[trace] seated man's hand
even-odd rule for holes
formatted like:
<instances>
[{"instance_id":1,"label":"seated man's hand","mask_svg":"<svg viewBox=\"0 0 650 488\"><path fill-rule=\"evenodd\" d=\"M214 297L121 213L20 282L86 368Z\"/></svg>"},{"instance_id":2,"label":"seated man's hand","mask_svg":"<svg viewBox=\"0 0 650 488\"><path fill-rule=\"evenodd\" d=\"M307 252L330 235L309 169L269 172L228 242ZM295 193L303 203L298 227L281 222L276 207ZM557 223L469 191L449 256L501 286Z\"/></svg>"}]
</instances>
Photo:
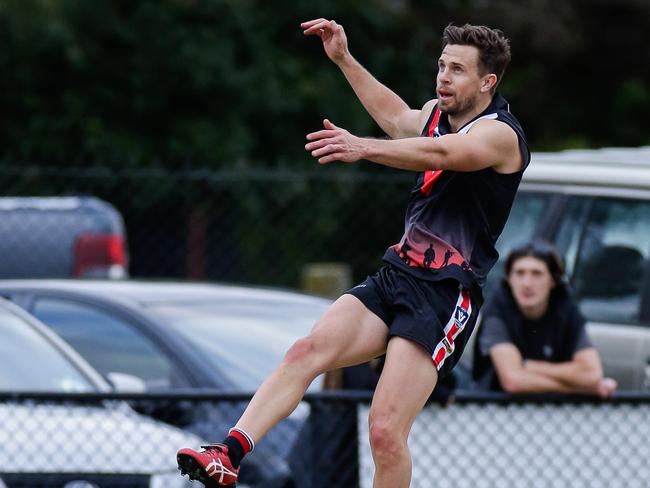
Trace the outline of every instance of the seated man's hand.
<instances>
[{"instance_id":1,"label":"seated man's hand","mask_svg":"<svg viewBox=\"0 0 650 488\"><path fill-rule=\"evenodd\" d=\"M614 379L605 377L605 378L600 379L597 389L597 393L601 398L605 398L609 397L614 393L617 388L618 384Z\"/></svg>"}]
</instances>

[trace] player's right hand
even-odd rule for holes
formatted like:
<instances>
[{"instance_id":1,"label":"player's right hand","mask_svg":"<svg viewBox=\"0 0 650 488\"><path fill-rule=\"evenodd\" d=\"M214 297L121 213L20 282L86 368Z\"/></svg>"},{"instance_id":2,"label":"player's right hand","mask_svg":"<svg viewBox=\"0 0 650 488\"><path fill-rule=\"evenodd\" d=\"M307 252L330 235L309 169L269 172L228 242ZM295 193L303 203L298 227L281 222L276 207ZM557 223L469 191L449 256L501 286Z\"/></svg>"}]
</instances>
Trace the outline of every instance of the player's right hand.
<instances>
[{"instance_id":1,"label":"player's right hand","mask_svg":"<svg viewBox=\"0 0 650 488\"><path fill-rule=\"evenodd\" d=\"M343 27L332 20L322 18L301 23L301 27L304 31L304 35L315 35L321 38L326 53L333 62L338 63L344 59L349 53L347 39Z\"/></svg>"}]
</instances>

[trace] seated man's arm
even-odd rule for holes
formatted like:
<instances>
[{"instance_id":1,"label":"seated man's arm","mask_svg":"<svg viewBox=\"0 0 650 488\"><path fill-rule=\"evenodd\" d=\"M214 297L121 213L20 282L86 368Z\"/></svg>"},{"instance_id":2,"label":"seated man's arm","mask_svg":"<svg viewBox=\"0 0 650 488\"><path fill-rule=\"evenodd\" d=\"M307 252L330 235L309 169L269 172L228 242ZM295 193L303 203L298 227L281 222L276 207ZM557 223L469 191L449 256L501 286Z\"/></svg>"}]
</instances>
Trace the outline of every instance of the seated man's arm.
<instances>
[{"instance_id":1,"label":"seated man's arm","mask_svg":"<svg viewBox=\"0 0 650 488\"><path fill-rule=\"evenodd\" d=\"M562 382L574 393L580 393L595 394L602 397L612 396L618 385L614 379L603 377L603 367L598 353L588 336L585 325L585 320L575 305L568 312L569 322L579 326L579 332L576 337L573 347L574 352L570 361L558 362L536 361L527 361L527 368L531 370Z\"/></svg>"},{"instance_id":2,"label":"seated man's arm","mask_svg":"<svg viewBox=\"0 0 650 488\"><path fill-rule=\"evenodd\" d=\"M528 361L526 367L531 371L547 376L563 383L573 391L587 393L596 393L603 375L602 365L598 354L594 347L577 350L570 361L556 363L544 361L532 360Z\"/></svg>"},{"instance_id":3,"label":"seated man's arm","mask_svg":"<svg viewBox=\"0 0 650 488\"><path fill-rule=\"evenodd\" d=\"M554 392L567 393L571 391L569 387L561 381L547 375L533 371L524 366L522 356L517 348L513 343L503 343L497 344L490 348L489 353L501 385L504 390L509 393L535 393Z\"/></svg>"}]
</instances>

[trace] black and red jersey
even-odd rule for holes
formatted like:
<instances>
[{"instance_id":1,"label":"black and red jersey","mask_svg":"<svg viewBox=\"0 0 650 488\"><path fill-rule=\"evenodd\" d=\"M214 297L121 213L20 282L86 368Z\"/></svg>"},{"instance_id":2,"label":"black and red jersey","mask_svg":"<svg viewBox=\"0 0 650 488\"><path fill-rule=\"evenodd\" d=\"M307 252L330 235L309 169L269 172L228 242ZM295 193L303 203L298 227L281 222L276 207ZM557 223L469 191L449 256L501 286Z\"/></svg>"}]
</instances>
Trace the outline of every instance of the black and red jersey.
<instances>
[{"instance_id":1,"label":"black and red jersey","mask_svg":"<svg viewBox=\"0 0 650 488\"><path fill-rule=\"evenodd\" d=\"M523 173L530 160L530 153L522 127L514 116L510 113L507 101L497 93L488 108L460 129L457 133L467 133L477 120L486 118L499 120L509 125L517 134L523 161L521 170L511 174L501 174L491 168L470 172L463 172L448 170L437 170L418 173L405 215L405 232L399 243L388 248L384 256L385 261L419 278L436 281L453 278L480 296L487 274L498 259L495 244L504 227ZM435 106L421 135L427 137L443 137L451 132L446 114Z\"/></svg>"}]
</instances>

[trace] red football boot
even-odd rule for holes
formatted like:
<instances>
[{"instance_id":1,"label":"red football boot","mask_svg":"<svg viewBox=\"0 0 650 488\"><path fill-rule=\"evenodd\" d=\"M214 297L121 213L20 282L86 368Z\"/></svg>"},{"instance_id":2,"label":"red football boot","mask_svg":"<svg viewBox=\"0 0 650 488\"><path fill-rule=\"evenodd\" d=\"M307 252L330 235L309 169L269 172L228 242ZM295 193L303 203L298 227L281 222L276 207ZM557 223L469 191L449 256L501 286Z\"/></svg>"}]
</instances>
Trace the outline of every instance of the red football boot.
<instances>
[{"instance_id":1,"label":"red football boot","mask_svg":"<svg viewBox=\"0 0 650 488\"><path fill-rule=\"evenodd\" d=\"M207 487L235 487L239 472L239 468L235 469L232 464L228 455L228 447L223 444L213 444L208 446L200 446L205 450L199 451L188 448L184 448L178 451L177 456L178 467L182 475L188 474L191 480L197 480L203 483Z\"/></svg>"}]
</instances>

